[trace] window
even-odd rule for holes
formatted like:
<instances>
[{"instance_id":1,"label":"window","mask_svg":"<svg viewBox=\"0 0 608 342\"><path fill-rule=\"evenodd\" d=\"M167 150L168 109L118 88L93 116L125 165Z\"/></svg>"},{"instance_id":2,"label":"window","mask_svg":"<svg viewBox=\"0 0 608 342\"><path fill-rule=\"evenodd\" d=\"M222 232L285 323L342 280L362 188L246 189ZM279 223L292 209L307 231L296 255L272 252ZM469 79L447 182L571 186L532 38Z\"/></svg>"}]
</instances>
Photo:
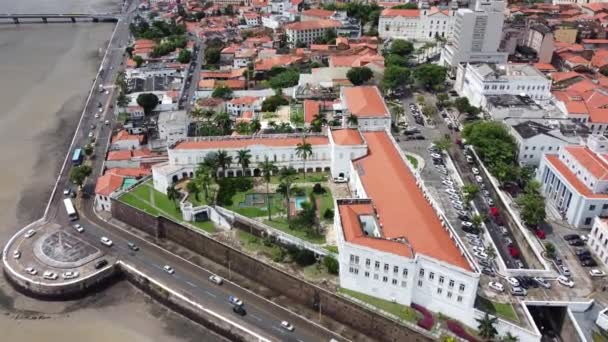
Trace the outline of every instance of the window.
<instances>
[{"instance_id":1,"label":"window","mask_svg":"<svg viewBox=\"0 0 608 342\"><path fill-rule=\"evenodd\" d=\"M549 146L548 149L550 151L554 148L551 146Z\"/></svg>"},{"instance_id":2,"label":"window","mask_svg":"<svg viewBox=\"0 0 608 342\"><path fill-rule=\"evenodd\" d=\"M431 272L429 274L429 280L434 280L434 274L435 273Z\"/></svg>"},{"instance_id":3,"label":"window","mask_svg":"<svg viewBox=\"0 0 608 342\"><path fill-rule=\"evenodd\" d=\"M407 286L407 282L405 281L401 281L401 285L402 287L406 287Z\"/></svg>"},{"instance_id":4,"label":"window","mask_svg":"<svg viewBox=\"0 0 608 342\"><path fill-rule=\"evenodd\" d=\"M385 262L384 266L384 270L385 272L389 270L389 264L386 264Z\"/></svg>"},{"instance_id":5,"label":"window","mask_svg":"<svg viewBox=\"0 0 608 342\"><path fill-rule=\"evenodd\" d=\"M439 283L441 286L444 282L444 276L440 276L439 279Z\"/></svg>"},{"instance_id":6,"label":"window","mask_svg":"<svg viewBox=\"0 0 608 342\"><path fill-rule=\"evenodd\" d=\"M374 280L378 280L379 277L378 274L374 274Z\"/></svg>"},{"instance_id":7,"label":"window","mask_svg":"<svg viewBox=\"0 0 608 342\"><path fill-rule=\"evenodd\" d=\"M451 288L455 287L454 286L454 280L450 280L449 283L448 287L449 286Z\"/></svg>"},{"instance_id":8,"label":"window","mask_svg":"<svg viewBox=\"0 0 608 342\"><path fill-rule=\"evenodd\" d=\"M371 261L368 257L368 259L366 259L366 266L368 266L369 267L371 263Z\"/></svg>"},{"instance_id":9,"label":"window","mask_svg":"<svg viewBox=\"0 0 608 342\"><path fill-rule=\"evenodd\" d=\"M422 282L423 284L422 280L418 280L418 286L421 287L422 287Z\"/></svg>"},{"instance_id":10,"label":"window","mask_svg":"<svg viewBox=\"0 0 608 342\"><path fill-rule=\"evenodd\" d=\"M464 284L460 284L459 289L460 292L463 292L465 290L465 286Z\"/></svg>"},{"instance_id":11,"label":"window","mask_svg":"<svg viewBox=\"0 0 608 342\"><path fill-rule=\"evenodd\" d=\"M382 282L383 280L383 282L387 282L388 281L388 277L387 276L383 276Z\"/></svg>"},{"instance_id":12,"label":"window","mask_svg":"<svg viewBox=\"0 0 608 342\"><path fill-rule=\"evenodd\" d=\"M369 278L370 274L367 270L364 274L365 277Z\"/></svg>"},{"instance_id":13,"label":"window","mask_svg":"<svg viewBox=\"0 0 608 342\"><path fill-rule=\"evenodd\" d=\"M452 292L447 292L447 298L449 298L449 300L452 296Z\"/></svg>"},{"instance_id":14,"label":"window","mask_svg":"<svg viewBox=\"0 0 608 342\"><path fill-rule=\"evenodd\" d=\"M398 273L399 269L399 267L398 266L394 266L393 271L394 273Z\"/></svg>"},{"instance_id":15,"label":"window","mask_svg":"<svg viewBox=\"0 0 608 342\"><path fill-rule=\"evenodd\" d=\"M604 210L608 209L608 204L603 204L602 206L602 210Z\"/></svg>"},{"instance_id":16,"label":"window","mask_svg":"<svg viewBox=\"0 0 608 342\"><path fill-rule=\"evenodd\" d=\"M419 276L422 277L424 276L424 269L420 269Z\"/></svg>"},{"instance_id":17,"label":"window","mask_svg":"<svg viewBox=\"0 0 608 342\"><path fill-rule=\"evenodd\" d=\"M392 285L397 285L397 279L392 279Z\"/></svg>"},{"instance_id":18,"label":"window","mask_svg":"<svg viewBox=\"0 0 608 342\"><path fill-rule=\"evenodd\" d=\"M590 211L592 211L596 209L596 205L590 205L589 208Z\"/></svg>"},{"instance_id":19,"label":"window","mask_svg":"<svg viewBox=\"0 0 608 342\"><path fill-rule=\"evenodd\" d=\"M442 288L437 288L437 294L441 294L442 292Z\"/></svg>"},{"instance_id":20,"label":"window","mask_svg":"<svg viewBox=\"0 0 608 342\"><path fill-rule=\"evenodd\" d=\"M458 296L457 298L457 302L462 302L462 296Z\"/></svg>"},{"instance_id":21,"label":"window","mask_svg":"<svg viewBox=\"0 0 608 342\"><path fill-rule=\"evenodd\" d=\"M586 217L584 224L587 225L591 224L592 219L593 218L589 217L587 219Z\"/></svg>"},{"instance_id":22,"label":"window","mask_svg":"<svg viewBox=\"0 0 608 342\"><path fill-rule=\"evenodd\" d=\"M377 261L375 263L375 269L379 269L380 265L380 263L381 262Z\"/></svg>"},{"instance_id":23,"label":"window","mask_svg":"<svg viewBox=\"0 0 608 342\"><path fill-rule=\"evenodd\" d=\"M402 273L402 274L405 278L406 276L407 278L408 272L407 268L403 268Z\"/></svg>"}]
</instances>

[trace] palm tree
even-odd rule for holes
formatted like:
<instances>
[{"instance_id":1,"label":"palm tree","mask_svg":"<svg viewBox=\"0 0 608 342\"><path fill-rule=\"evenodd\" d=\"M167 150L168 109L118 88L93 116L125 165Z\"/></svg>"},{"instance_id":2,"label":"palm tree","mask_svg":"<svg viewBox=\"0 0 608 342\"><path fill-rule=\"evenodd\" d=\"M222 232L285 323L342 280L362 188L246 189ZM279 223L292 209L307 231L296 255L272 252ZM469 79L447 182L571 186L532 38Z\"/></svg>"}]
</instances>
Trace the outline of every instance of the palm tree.
<instances>
[{"instance_id":1,"label":"palm tree","mask_svg":"<svg viewBox=\"0 0 608 342\"><path fill-rule=\"evenodd\" d=\"M223 150L219 150L217 153L217 163L220 168L221 168L224 175L225 177L227 167L231 165L232 163L232 158L227 152Z\"/></svg>"},{"instance_id":2,"label":"palm tree","mask_svg":"<svg viewBox=\"0 0 608 342\"><path fill-rule=\"evenodd\" d=\"M479 336L480 336L488 340L492 340L497 334L497 329L493 326L497 323L497 318L491 316L486 312L484 317L480 319L476 319L479 324L478 326Z\"/></svg>"},{"instance_id":3,"label":"palm tree","mask_svg":"<svg viewBox=\"0 0 608 342\"><path fill-rule=\"evenodd\" d=\"M176 189L174 185L172 185L167 188L167 195L168 199L174 202L176 209L178 208L178 203L181 198L181 196L180 192Z\"/></svg>"},{"instance_id":4,"label":"palm tree","mask_svg":"<svg viewBox=\"0 0 608 342\"><path fill-rule=\"evenodd\" d=\"M119 95L117 98L117 106L121 108L123 108L127 107L130 101L129 97L127 96L122 92L121 91Z\"/></svg>"},{"instance_id":5,"label":"palm tree","mask_svg":"<svg viewBox=\"0 0 608 342\"><path fill-rule=\"evenodd\" d=\"M219 166L217 155L217 153L213 152L211 152L204 157L204 161L201 163L204 165L211 171L213 171L213 178L216 179L218 174Z\"/></svg>"},{"instance_id":6,"label":"palm tree","mask_svg":"<svg viewBox=\"0 0 608 342\"><path fill-rule=\"evenodd\" d=\"M207 110L203 111L202 115L206 120L208 123L211 119L215 114L216 113L212 110Z\"/></svg>"},{"instance_id":7,"label":"palm tree","mask_svg":"<svg viewBox=\"0 0 608 342\"><path fill-rule=\"evenodd\" d=\"M245 169L247 169L250 163L251 157L250 150L246 149L242 150L237 151L237 157L236 155L237 163L241 165L243 174L244 177L245 173Z\"/></svg>"},{"instance_id":8,"label":"palm tree","mask_svg":"<svg viewBox=\"0 0 608 342\"><path fill-rule=\"evenodd\" d=\"M473 215L475 216L471 217L471 222L475 228L480 229L485 219L482 215Z\"/></svg>"},{"instance_id":9,"label":"palm tree","mask_svg":"<svg viewBox=\"0 0 608 342\"><path fill-rule=\"evenodd\" d=\"M205 194L205 198L208 202L209 198L209 187L213 179L210 175L211 168L203 163L200 163L196 171L195 176L195 180L199 187L199 191L202 186Z\"/></svg>"},{"instance_id":10,"label":"palm tree","mask_svg":"<svg viewBox=\"0 0 608 342\"><path fill-rule=\"evenodd\" d=\"M356 115L352 114L347 117L347 125L350 126L357 126L358 124L358 117Z\"/></svg>"},{"instance_id":11,"label":"palm tree","mask_svg":"<svg viewBox=\"0 0 608 342\"><path fill-rule=\"evenodd\" d=\"M260 131L261 129L261 124L259 120L257 119L253 119L250 123L250 128L251 132L256 133Z\"/></svg>"},{"instance_id":12,"label":"palm tree","mask_svg":"<svg viewBox=\"0 0 608 342\"><path fill-rule=\"evenodd\" d=\"M294 168L290 167L289 168L283 167L280 171L279 175L282 186L284 190L284 195L286 199L287 205L287 212L288 226L291 227L290 196L291 189L296 177L297 172Z\"/></svg>"},{"instance_id":13,"label":"palm tree","mask_svg":"<svg viewBox=\"0 0 608 342\"><path fill-rule=\"evenodd\" d=\"M222 130L223 134L229 134L232 122L229 115L226 113L220 113L215 116L214 120L217 127L221 130Z\"/></svg>"},{"instance_id":14,"label":"palm tree","mask_svg":"<svg viewBox=\"0 0 608 342\"><path fill-rule=\"evenodd\" d=\"M509 332L507 332L501 339L502 342L515 342L519 341L519 338L516 336L515 336Z\"/></svg>"},{"instance_id":15,"label":"palm tree","mask_svg":"<svg viewBox=\"0 0 608 342\"><path fill-rule=\"evenodd\" d=\"M317 121L322 125L327 125L328 121L324 112L320 112L313 117L313 121Z\"/></svg>"},{"instance_id":16,"label":"palm tree","mask_svg":"<svg viewBox=\"0 0 608 342\"><path fill-rule=\"evenodd\" d=\"M486 253L488 257L488 259L492 260L496 258L496 251L492 245L488 245L490 246L487 246L485 254Z\"/></svg>"},{"instance_id":17,"label":"palm tree","mask_svg":"<svg viewBox=\"0 0 608 342\"><path fill-rule=\"evenodd\" d=\"M306 161L312 154L312 146L310 143L306 142L305 137L303 137L302 143L298 143L296 149L296 156L297 156L303 159L304 175L304 179L306 179Z\"/></svg>"},{"instance_id":18,"label":"palm tree","mask_svg":"<svg viewBox=\"0 0 608 342\"><path fill-rule=\"evenodd\" d=\"M266 183L266 198L268 213L268 219L272 221L271 214L271 209L269 191L269 185L271 178L272 174L278 170L275 164L269 160L266 155L264 161L259 166L262 172L262 175Z\"/></svg>"},{"instance_id":19,"label":"palm tree","mask_svg":"<svg viewBox=\"0 0 608 342\"><path fill-rule=\"evenodd\" d=\"M195 107L197 108L192 109L190 113L190 115L194 118L198 118L202 117L204 112L203 111L200 107Z\"/></svg>"},{"instance_id":20,"label":"palm tree","mask_svg":"<svg viewBox=\"0 0 608 342\"><path fill-rule=\"evenodd\" d=\"M479 187L475 184L467 184L462 187L462 188L464 195L464 197L467 203L471 202L479 192L480 191Z\"/></svg>"},{"instance_id":21,"label":"palm tree","mask_svg":"<svg viewBox=\"0 0 608 342\"><path fill-rule=\"evenodd\" d=\"M191 194L193 194L197 202L199 198L200 189L195 180L193 179L187 183L187 191Z\"/></svg>"}]
</instances>

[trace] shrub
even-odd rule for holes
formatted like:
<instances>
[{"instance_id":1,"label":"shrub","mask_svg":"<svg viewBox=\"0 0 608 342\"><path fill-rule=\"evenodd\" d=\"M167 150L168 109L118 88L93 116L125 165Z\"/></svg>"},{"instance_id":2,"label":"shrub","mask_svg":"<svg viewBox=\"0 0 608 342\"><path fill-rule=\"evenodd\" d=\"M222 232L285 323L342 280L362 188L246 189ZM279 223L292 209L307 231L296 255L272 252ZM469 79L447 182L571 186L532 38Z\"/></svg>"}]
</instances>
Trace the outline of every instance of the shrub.
<instances>
[{"instance_id":1,"label":"shrub","mask_svg":"<svg viewBox=\"0 0 608 342\"><path fill-rule=\"evenodd\" d=\"M334 210L330 208L327 208L324 213L323 215L324 219L328 220L333 219L334 215Z\"/></svg>"},{"instance_id":2,"label":"shrub","mask_svg":"<svg viewBox=\"0 0 608 342\"><path fill-rule=\"evenodd\" d=\"M315 254L307 249L300 248L296 246L289 246L286 251L291 255L293 259L298 265L303 266L313 265L316 261Z\"/></svg>"},{"instance_id":3,"label":"shrub","mask_svg":"<svg viewBox=\"0 0 608 342\"><path fill-rule=\"evenodd\" d=\"M432 317L426 316L425 317L419 320L418 319L417 325L422 328L426 330L431 330L434 324L434 321Z\"/></svg>"},{"instance_id":4,"label":"shrub","mask_svg":"<svg viewBox=\"0 0 608 342\"><path fill-rule=\"evenodd\" d=\"M313 192L316 194L322 194L326 192L326 190L320 185L322 184L316 183L313 187Z\"/></svg>"},{"instance_id":5,"label":"shrub","mask_svg":"<svg viewBox=\"0 0 608 342\"><path fill-rule=\"evenodd\" d=\"M228 206L232 205L232 197L238 192L243 192L249 190L253 188L253 180L250 178L241 177L239 178L228 178L218 179L217 184L218 182L219 187L217 195L217 203L220 205L224 205Z\"/></svg>"},{"instance_id":6,"label":"shrub","mask_svg":"<svg viewBox=\"0 0 608 342\"><path fill-rule=\"evenodd\" d=\"M292 196L305 196L306 194L304 189L303 188L294 186L291 191Z\"/></svg>"},{"instance_id":7,"label":"shrub","mask_svg":"<svg viewBox=\"0 0 608 342\"><path fill-rule=\"evenodd\" d=\"M456 335L461 338L472 342L476 342L478 340L472 336L457 322L452 320L448 320L447 323L448 330L449 330Z\"/></svg>"},{"instance_id":8,"label":"shrub","mask_svg":"<svg viewBox=\"0 0 608 342\"><path fill-rule=\"evenodd\" d=\"M339 266L338 262L333 256L329 255L328 255L326 256L325 256L323 261L329 273L332 274L337 275L339 272Z\"/></svg>"}]
</instances>

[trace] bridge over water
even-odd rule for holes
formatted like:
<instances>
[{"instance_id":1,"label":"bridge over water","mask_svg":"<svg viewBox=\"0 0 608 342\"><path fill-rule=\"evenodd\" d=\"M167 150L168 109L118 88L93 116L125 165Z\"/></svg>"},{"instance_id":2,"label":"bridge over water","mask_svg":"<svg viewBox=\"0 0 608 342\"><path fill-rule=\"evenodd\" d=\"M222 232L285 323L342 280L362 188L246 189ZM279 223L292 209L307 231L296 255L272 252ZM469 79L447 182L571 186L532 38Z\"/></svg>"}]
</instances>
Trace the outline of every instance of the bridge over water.
<instances>
[{"instance_id":1,"label":"bridge over water","mask_svg":"<svg viewBox=\"0 0 608 342\"><path fill-rule=\"evenodd\" d=\"M118 13L100 13L96 14L76 13L44 13L40 14L0 14L0 23L12 21L15 25L24 22L30 23L35 22L49 23L50 22L72 22L74 23L78 21L105 22L117 22L121 15Z\"/></svg>"}]
</instances>

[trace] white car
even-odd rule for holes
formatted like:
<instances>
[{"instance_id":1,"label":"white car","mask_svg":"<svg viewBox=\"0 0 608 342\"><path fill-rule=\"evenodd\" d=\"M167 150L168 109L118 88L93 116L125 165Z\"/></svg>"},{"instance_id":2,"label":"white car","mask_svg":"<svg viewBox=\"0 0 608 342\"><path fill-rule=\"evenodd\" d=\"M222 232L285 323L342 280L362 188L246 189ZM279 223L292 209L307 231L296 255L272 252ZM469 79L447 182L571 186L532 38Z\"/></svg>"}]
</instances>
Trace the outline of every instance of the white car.
<instances>
[{"instance_id":1,"label":"white car","mask_svg":"<svg viewBox=\"0 0 608 342\"><path fill-rule=\"evenodd\" d=\"M564 286L570 287L570 288L574 287L574 282L566 276L560 275L557 279L558 283L559 283Z\"/></svg>"},{"instance_id":2,"label":"white car","mask_svg":"<svg viewBox=\"0 0 608 342\"><path fill-rule=\"evenodd\" d=\"M499 282L494 282L492 281L488 283L489 287L497 292L504 292L504 286L503 284Z\"/></svg>"},{"instance_id":3,"label":"white car","mask_svg":"<svg viewBox=\"0 0 608 342\"><path fill-rule=\"evenodd\" d=\"M471 170L474 175L479 175L480 173L479 169L478 169L474 167L471 169Z\"/></svg>"},{"instance_id":4,"label":"white car","mask_svg":"<svg viewBox=\"0 0 608 342\"><path fill-rule=\"evenodd\" d=\"M334 183L345 183L349 180L347 178L343 177L335 177L334 179Z\"/></svg>"},{"instance_id":5,"label":"white car","mask_svg":"<svg viewBox=\"0 0 608 342\"><path fill-rule=\"evenodd\" d=\"M210 281L218 285L221 285L223 283L223 279L220 277L216 275L211 275L209 278Z\"/></svg>"},{"instance_id":6,"label":"white car","mask_svg":"<svg viewBox=\"0 0 608 342\"><path fill-rule=\"evenodd\" d=\"M499 229L502 235L508 235L509 232L508 231L506 228L507 227L501 226L499 226Z\"/></svg>"},{"instance_id":7,"label":"white car","mask_svg":"<svg viewBox=\"0 0 608 342\"><path fill-rule=\"evenodd\" d=\"M94 116L97 120L100 116L97 112Z\"/></svg>"},{"instance_id":8,"label":"white car","mask_svg":"<svg viewBox=\"0 0 608 342\"><path fill-rule=\"evenodd\" d=\"M79 272L75 271L67 271L69 272L64 272L62 275L63 279L73 279L78 277L79 276Z\"/></svg>"},{"instance_id":9,"label":"white car","mask_svg":"<svg viewBox=\"0 0 608 342\"><path fill-rule=\"evenodd\" d=\"M490 192L487 190L483 190L482 193L485 197L490 197Z\"/></svg>"},{"instance_id":10,"label":"white car","mask_svg":"<svg viewBox=\"0 0 608 342\"><path fill-rule=\"evenodd\" d=\"M27 238L29 238L36 234L36 231L32 229L29 229L25 234L24 236Z\"/></svg>"},{"instance_id":11,"label":"white car","mask_svg":"<svg viewBox=\"0 0 608 342\"><path fill-rule=\"evenodd\" d=\"M91 138L95 135L94 134L91 130L91 132L89 132L88 137Z\"/></svg>"},{"instance_id":12,"label":"white car","mask_svg":"<svg viewBox=\"0 0 608 342\"><path fill-rule=\"evenodd\" d=\"M541 286L547 289L549 289L551 288L551 284L549 283L544 279L540 277L534 277L533 280L535 281Z\"/></svg>"},{"instance_id":13,"label":"white car","mask_svg":"<svg viewBox=\"0 0 608 342\"><path fill-rule=\"evenodd\" d=\"M459 210L464 210L464 207L461 205L457 204L453 204L454 209Z\"/></svg>"},{"instance_id":14,"label":"white car","mask_svg":"<svg viewBox=\"0 0 608 342\"><path fill-rule=\"evenodd\" d=\"M113 244L112 240L111 240L108 238L104 236L105 237L101 237L100 242L108 247L111 247Z\"/></svg>"},{"instance_id":15,"label":"white car","mask_svg":"<svg viewBox=\"0 0 608 342\"><path fill-rule=\"evenodd\" d=\"M494 206L494 201L490 198L486 198L487 202L489 206Z\"/></svg>"},{"instance_id":16,"label":"white car","mask_svg":"<svg viewBox=\"0 0 608 342\"><path fill-rule=\"evenodd\" d=\"M442 159L442 156L440 154L436 153L432 153L430 154L432 158L437 159Z\"/></svg>"},{"instance_id":17,"label":"white car","mask_svg":"<svg viewBox=\"0 0 608 342\"><path fill-rule=\"evenodd\" d=\"M43 278L49 280L56 280L58 276L57 275L56 273L49 271L45 271L43 274Z\"/></svg>"},{"instance_id":18,"label":"white car","mask_svg":"<svg viewBox=\"0 0 608 342\"><path fill-rule=\"evenodd\" d=\"M512 277L506 277L507 282L513 287L519 287L520 285L519 281L516 278Z\"/></svg>"},{"instance_id":19,"label":"white car","mask_svg":"<svg viewBox=\"0 0 608 342\"><path fill-rule=\"evenodd\" d=\"M480 239L479 235L475 234L467 233L464 235L469 239L478 240Z\"/></svg>"},{"instance_id":20,"label":"white car","mask_svg":"<svg viewBox=\"0 0 608 342\"><path fill-rule=\"evenodd\" d=\"M483 178L481 176L477 175L476 177L475 175L475 180L479 183L483 183Z\"/></svg>"},{"instance_id":21,"label":"white car","mask_svg":"<svg viewBox=\"0 0 608 342\"><path fill-rule=\"evenodd\" d=\"M470 155L466 155L466 159L467 163L471 164L475 161L474 160Z\"/></svg>"},{"instance_id":22,"label":"white car","mask_svg":"<svg viewBox=\"0 0 608 342\"><path fill-rule=\"evenodd\" d=\"M80 233L84 232L84 229L81 224L74 224L73 227L76 231Z\"/></svg>"},{"instance_id":23,"label":"white car","mask_svg":"<svg viewBox=\"0 0 608 342\"><path fill-rule=\"evenodd\" d=\"M468 221L462 221L461 224L462 226L471 227L473 226L473 223Z\"/></svg>"},{"instance_id":24,"label":"white car","mask_svg":"<svg viewBox=\"0 0 608 342\"><path fill-rule=\"evenodd\" d=\"M68 188L67 188L63 190L63 195L66 196L70 196L71 192L72 191Z\"/></svg>"},{"instance_id":25,"label":"white car","mask_svg":"<svg viewBox=\"0 0 608 342\"><path fill-rule=\"evenodd\" d=\"M486 260L488 259L488 255L486 253L482 252L474 252L473 255L477 258L481 260Z\"/></svg>"},{"instance_id":26,"label":"white car","mask_svg":"<svg viewBox=\"0 0 608 342\"><path fill-rule=\"evenodd\" d=\"M593 269L589 271L590 276L593 277L602 277L606 276L606 273L600 270L596 269Z\"/></svg>"},{"instance_id":27,"label":"white car","mask_svg":"<svg viewBox=\"0 0 608 342\"><path fill-rule=\"evenodd\" d=\"M282 321L281 323L281 327L289 331L294 331L294 326L288 322L286 321Z\"/></svg>"},{"instance_id":28,"label":"white car","mask_svg":"<svg viewBox=\"0 0 608 342\"><path fill-rule=\"evenodd\" d=\"M451 181L445 180L446 181L442 181L442 182L444 185L452 187L455 184Z\"/></svg>"},{"instance_id":29,"label":"white car","mask_svg":"<svg viewBox=\"0 0 608 342\"><path fill-rule=\"evenodd\" d=\"M455 189L451 188L447 188L446 191L447 193L452 194L457 194L457 191Z\"/></svg>"},{"instance_id":30,"label":"white car","mask_svg":"<svg viewBox=\"0 0 608 342\"><path fill-rule=\"evenodd\" d=\"M567 277L571 275L571 273L569 269L565 266L563 265L559 265L558 268L558 270L562 275Z\"/></svg>"},{"instance_id":31,"label":"white car","mask_svg":"<svg viewBox=\"0 0 608 342\"><path fill-rule=\"evenodd\" d=\"M21 252L17 250L16 249L13 253L13 258L15 259L19 259L21 255Z\"/></svg>"},{"instance_id":32,"label":"white car","mask_svg":"<svg viewBox=\"0 0 608 342\"><path fill-rule=\"evenodd\" d=\"M472 249L474 252L482 253L485 253L485 248L482 246L476 246L472 247Z\"/></svg>"},{"instance_id":33,"label":"white car","mask_svg":"<svg viewBox=\"0 0 608 342\"><path fill-rule=\"evenodd\" d=\"M109 120L105 120L104 123L105 125L109 125L110 123L110 121Z\"/></svg>"},{"instance_id":34,"label":"white car","mask_svg":"<svg viewBox=\"0 0 608 342\"><path fill-rule=\"evenodd\" d=\"M174 269L170 266L169 265L165 265L163 268L166 272L170 274L174 274L175 273Z\"/></svg>"},{"instance_id":35,"label":"white car","mask_svg":"<svg viewBox=\"0 0 608 342\"><path fill-rule=\"evenodd\" d=\"M29 274L31 275L35 275L37 274L37 270L32 267L27 267L26 269L25 267L25 271Z\"/></svg>"},{"instance_id":36,"label":"white car","mask_svg":"<svg viewBox=\"0 0 608 342\"><path fill-rule=\"evenodd\" d=\"M481 247L483 247L484 246L482 241L478 239L476 240L472 240L474 239L470 240L469 239L469 243L474 246Z\"/></svg>"}]
</instances>

